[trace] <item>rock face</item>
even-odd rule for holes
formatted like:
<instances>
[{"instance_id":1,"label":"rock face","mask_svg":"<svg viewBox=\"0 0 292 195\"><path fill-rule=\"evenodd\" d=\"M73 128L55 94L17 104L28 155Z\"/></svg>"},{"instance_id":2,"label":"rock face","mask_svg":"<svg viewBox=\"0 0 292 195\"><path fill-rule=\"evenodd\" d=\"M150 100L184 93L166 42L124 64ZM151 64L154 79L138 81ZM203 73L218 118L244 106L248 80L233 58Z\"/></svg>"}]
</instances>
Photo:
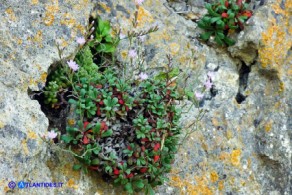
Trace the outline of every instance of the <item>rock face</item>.
<instances>
[{"instance_id":1,"label":"rock face","mask_svg":"<svg viewBox=\"0 0 292 195\"><path fill-rule=\"evenodd\" d=\"M161 67L167 64L166 54L172 54L173 64L188 72L191 77L187 85L195 91L201 89L209 71L214 72L213 85L212 89L206 92L200 108L195 108L183 116L182 123L187 126L195 120L200 109L208 110L196 129L184 142L177 155L173 170L169 175L170 181L163 186L156 188L157 193L164 194L292 194L292 177L292 150L291 141L292 133L291 70L292 58L291 52L292 40L292 26L291 21L292 1L271 0L257 5L246 29L238 35L236 45L225 49L203 43L196 38L200 31L192 20L200 18L205 11L201 7L204 1L182 1L146 0L138 8L133 1L124 1L103 0L93 3L86 0L80 1L15 1L5 2L0 5L1 14L0 59L1 66L0 73L0 152L1 156L0 171L0 192L29 193L43 193L44 189L37 188L20 190L16 187L13 191L8 188L8 181L60 182L64 183L62 188L47 188L45 193L66 194L114 194L121 191L105 183L94 175L84 175L71 170L73 158L68 154L42 141L39 137L46 134L48 122L37 101L30 100L27 90L38 90L44 86L48 68L53 62L58 60L57 50L54 43L56 39L61 39L63 46L67 47L65 54L69 56L76 47L75 37L81 35L87 23L91 8L93 13L111 21L115 28L120 28L124 35L130 30L146 30L155 25L160 26L158 31L146 36L145 44L146 66L150 68ZM129 46L127 41L122 41L117 56L122 61ZM136 28L132 26L135 10L138 14L137 18L138 24ZM195 8L189 12L190 7Z\"/></svg>"}]
</instances>

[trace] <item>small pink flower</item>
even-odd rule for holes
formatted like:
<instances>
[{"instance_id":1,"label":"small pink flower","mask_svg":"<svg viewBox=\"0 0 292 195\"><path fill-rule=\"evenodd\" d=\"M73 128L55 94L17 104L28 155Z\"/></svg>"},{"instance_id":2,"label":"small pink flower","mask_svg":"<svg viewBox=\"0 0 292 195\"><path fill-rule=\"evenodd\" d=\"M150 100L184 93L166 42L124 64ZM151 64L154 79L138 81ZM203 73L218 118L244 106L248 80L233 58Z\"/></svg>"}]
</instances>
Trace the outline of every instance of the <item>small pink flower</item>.
<instances>
[{"instance_id":1,"label":"small pink flower","mask_svg":"<svg viewBox=\"0 0 292 195\"><path fill-rule=\"evenodd\" d=\"M128 54L130 58L134 58L138 55L137 54L136 50L132 49L130 50L129 50Z\"/></svg>"},{"instance_id":2,"label":"small pink flower","mask_svg":"<svg viewBox=\"0 0 292 195\"><path fill-rule=\"evenodd\" d=\"M139 75L140 79L143 80L144 80L148 79L148 75L145 73L141 72Z\"/></svg>"},{"instance_id":3,"label":"small pink flower","mask_svg":"<svg viewBox=\"0 0 292 195\"><path fill-rule=\"evenodd\" d=\"M121 33L120 33L119 37L120 39L124 39L126 36L125 34Z\"/></svg>"},{"instance_id":4,"label":"small pink flower","mask_svg":"<svg viewBox=\"0 0 292 195\"><path fill-rule=\"evenodd\" d=\"M67 61L68 66L74 71L77 71L79 68L79 66L75 61L71 60L69 61Z\"/></svg>"},{"instance_id":5,"label":"small pink flower","mask_svg":"<svg viewBox=\"0 0 292 195\"><path fill-rule=\"evenodd\" d=\"M204 94L201 93L196 91L195 94L196 99L199 100L203 99L204 95Z\"/></svg>"},{"instance_id":6,"label":"small pink flower","mask_svg":"<svg viewBox=\"0 0 292 195\"><path fill-rule=\"evenodd\" d=\"M48 132L47 136L49 139L53 139L57 137L58 134L54 131L53 130Z\"/></svg>"},{"instance_id":7,"label":"small pink flower","mask_svg":"<svg viewBox=\"0 0 292 195\"><path fill-rule=\"evenodd\" d=\"M207 90L210 89L211 89L211 88L213 84L210 79L210 77L204 84L204 85Z\"/></svg>"},{"instance_id":8,"label":"small pink flower","mask_svg":"<svg viewBox=\"0 0 292 195\"><path fill-rule=\"evenodd\" d=\"M84 37L77 37L76 40L79 45L84 45L86 41Z\"/></svg>"},{"instance_id":9,"label":"small pink flower","mask_svg":"<svg viewBox=\"0 0 292 195\"><path fill-rule=\"evenodd\" d=\"M135 2L137 5L141 5L142 4L144 0L135 0Z\"/></svg>"},{"instance_id":10,"label":"small pink flower","mask_svg":"<svg viewBox=\"0 0 292 195\"><path fill-rule=\"evenodd\" d=\"M139 36L138 39L142 42L144 42L146 39L146 35L141 35L143 36Z\"/></svg>"}]
</instances>

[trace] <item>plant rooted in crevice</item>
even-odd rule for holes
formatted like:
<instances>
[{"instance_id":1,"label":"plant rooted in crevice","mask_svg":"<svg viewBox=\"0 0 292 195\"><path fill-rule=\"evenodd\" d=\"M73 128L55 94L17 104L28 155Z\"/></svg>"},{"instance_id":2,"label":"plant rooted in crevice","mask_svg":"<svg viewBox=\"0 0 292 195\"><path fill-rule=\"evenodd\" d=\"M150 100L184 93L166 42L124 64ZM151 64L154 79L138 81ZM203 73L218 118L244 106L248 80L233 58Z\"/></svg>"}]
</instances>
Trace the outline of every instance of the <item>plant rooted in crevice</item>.
<instances>
[{"instance_id":1,"label":"plant rooted in crevice","mask_svg":"<svg viewBox=\"0 0 292 195\"><path fill-rule=\"evenodd\" d=\"M252 11L247 9L248 4L243 2L243 0L220 0L220 2L210 3L206 3L205 8L209 11L198 23L199 28L202 28L205 32L200 35L200 38L205 41L207 41L213 36L216 43L221 46L225 45L230 46L234 45L235 41L229 37L235 32L238 32L244 29L244 24L252 15Z\"/></svg>"}]
</instances>

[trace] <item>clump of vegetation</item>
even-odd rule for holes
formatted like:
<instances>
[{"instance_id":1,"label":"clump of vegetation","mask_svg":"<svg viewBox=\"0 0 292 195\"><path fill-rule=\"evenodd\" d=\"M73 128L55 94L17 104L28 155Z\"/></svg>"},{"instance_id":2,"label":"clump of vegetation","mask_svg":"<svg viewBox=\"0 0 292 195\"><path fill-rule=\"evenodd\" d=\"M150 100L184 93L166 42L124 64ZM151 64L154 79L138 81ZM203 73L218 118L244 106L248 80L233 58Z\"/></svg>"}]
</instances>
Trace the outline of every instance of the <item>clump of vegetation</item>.
<instances>
[{"instance_id":1,"label":"clump of vegetation","mask_svg":"<svg viewBox=\"0 0 292 195\"><path fill-rule=\"evenodd\" d=\"M203 29L204 29L205 33L201 34L200 37L203 41L208 41L212 35L215 37L214 39L218 45L224 45L231 46L235 44L235 41L228 36L234 32L238 32L244 29L244 24L252 15L252 11L247 9L249 4L243 2L243 0L220 0L220 2L210 3L206 3L206 8L209 12L198 22L198 26Z\"/></svg>"},{"instance_id":2,"label":"clump of vegetation","mask_svg":"<svg viewBox=\"0 0 292 195\"><path fill-rule=\"evenodd\" d=\"M70 106L69 118L71 122L67 124L66 131L60 137L67 147L67 151L73 154L80 163L73 166L73 170L95 171L105 175L118 185L122 185L129 194L143 190L147 193L154 194L152 187L163 184L166 179L163 174L170 171L179 144L178 139L181 129L178 123L181 113L176 102L179 98L174 81L179 72L177 68L165 73L161 73L156 77L150 78L146 72L140 70L135 79L126 77L125 70L119 71L112 60L119 38L114 37L109 22L99 19L89 25L87 36L76 38L80 48L72 59L61 59L61 63L55 66L48 78L47 84L44 90L44 103L53 109L58 109L63 106ZM139 55L138 51L131 49L128 54L132 65ZM132 43L134 35L139 38L158 29L154 27L147 32L129 34ZM49 138L56 140L57 133L51 130ZM63 50L59 48L60 58Z\"/></svg>"}]
</instances>

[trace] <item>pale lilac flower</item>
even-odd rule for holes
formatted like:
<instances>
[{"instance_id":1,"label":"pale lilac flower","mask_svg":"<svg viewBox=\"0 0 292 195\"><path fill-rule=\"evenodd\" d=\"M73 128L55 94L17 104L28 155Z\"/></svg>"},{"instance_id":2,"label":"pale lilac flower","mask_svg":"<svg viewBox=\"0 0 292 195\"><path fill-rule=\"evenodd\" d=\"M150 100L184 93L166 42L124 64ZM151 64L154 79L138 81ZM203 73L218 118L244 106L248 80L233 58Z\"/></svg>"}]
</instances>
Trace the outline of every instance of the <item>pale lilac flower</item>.
<instances>
[{"instance_id":1,"label":"pale lilac flower","mask_svg":"<svg viewBox=\"0 0 292 195\"><path fill-rule=\"evenodd\" d=\"M126 36L125 34L121 33L120 33L119 37L120 39L124 39Z\"/></svg>"},{"instance_id":2,"label":"pale lilac flower","mask_svg":"<svg viewBox=\"0 0 292 195\"><path fill-rule=\"evenodd\" d=\"M195 94L195 96L197 100L201 100L204 96L205 95L201 93L196 91Z\"/></svg>"},{"instance_id":3,"label":"pale lilac flower","mask_svg":"<svg viewBox=\"0 0 292 195\"><path fill-rule=\"evenodd\" d=\"M76 40L79 45L84 45L86 41L84 37L77 37Z\"/></svg>"},{"instance_id":4,"label":"pale lilac flower","mask_svg":"<svg viewBox=\"0 0 292 195\"><path fill-rule=\"evenodd\" d=\"M142 42L144 42L146 39L146 35L141 35L143 36L139 36L138 39Z\"/></svg>"},{"instance_id":5,"label":"pale lilac flower","mask_svg":"<svg viewBox=\"0 0 292 195\"><path fill-rule=\"evenodd\" d=\"M142 4L144 0L135 0L135 2L137 5L141 5Z\"/></svg>"},{"instance_id":6,"label":"pale lilac flower","mask_svg":"<svg viewBox=\"0 0 292 195\"><path fill-rule=\"evenodd\" d=\"M210 72L210 70L207 74L207 75L213 82L214 79L214 75L215 77L214 72Z\"/></svg>"},{"instance_id":7,"label":"pale lilac flower","mask_svg":"<svg viewBox=\"0 0 292 195\"><path fill-rule=\"evenodd\" d=\"M141 72L139 75L140 79L142 80L146 80L148 77L149 76L145 73Z\"/></svg>"},{"instance_id":8,"label":"pale lilac flower","mask_svg":"<svg viewBox=\"0 0 292 195\"><path fill-rule=\"evenodd\" d=\"M137 54L136 50L132 49L130 50L129 50L128 54L130 58L134 58L138 55Z\"/></svg>"},{"instance_id":9,"label":"pale lilac flower","mask_svg":"<svg viewBox=\"0 0 292 195\"><path fill-rule=\"evenodd\" d=\"M210 89L211 89L212 85L213 85L210 79L208 79L204 84L204 85L207 90Z\"/></svg>"},{"instance_id":10,"label":"pale lilac flower","mask_svg":"<svg viewBox=\"0 0 292 195\"><path fill-rule=\"evenodd\" d=\"M57 137L57 133L56 132L52 130L53 131L49 131L47 135L47 136L49 139L53 139Z\"/></svg>"},{"instance_id":11,"label":"pale lilac flower","mask_svg":"<svg viewBox=\"0 0 292 195\"><path fill-rule=\"evenodd\" d=\"M77 71L79 68L79 66L75 61L71 60L69 61L67 61L68 66L74 71Z\"/></svg>"}]
</instances>

